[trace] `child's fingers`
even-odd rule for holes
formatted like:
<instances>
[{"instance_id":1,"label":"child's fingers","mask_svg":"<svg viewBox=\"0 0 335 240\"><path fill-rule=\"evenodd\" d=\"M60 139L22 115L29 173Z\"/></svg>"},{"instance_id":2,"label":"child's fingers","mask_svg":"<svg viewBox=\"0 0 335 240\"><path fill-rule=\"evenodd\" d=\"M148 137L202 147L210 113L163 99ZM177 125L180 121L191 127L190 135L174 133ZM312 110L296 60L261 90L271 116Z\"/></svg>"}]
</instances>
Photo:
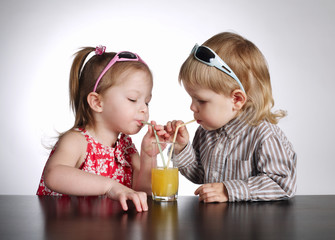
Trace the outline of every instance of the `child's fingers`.
<instances>
[{"instance_id":1,"label":"child's fingers","mask_svg":"<svg viewBox=\"0 0 335 240\"><path fill-rule=\"evenodd\" d=\"M151 120L153 121L149 122L152 124L150 125L156 126L157 125L156 121Z\"/></svg>"},{"instance_id":2,"label":"child's fingers","mask_svg":"<svg viewBox=\"0 0 335 240\"><path fill-rule=\"evenodd\" d=\"M173 130L176 131L178 126L184 123L182 122L184 121L178 120L174 120L173 123Z\"/></svg>"},{"instance_id":3,"label":"child's fingers","mask_svg":"<svg viewBox=\"0 0 335 240\"><path fill-rule=\"evenodd\" d=\"M119 200L122 208L125 212L126 211L128 210L128 206L126 201L126 197L125 196L121 196Z\"/></svg>"},{"instance_id":4,"label":"child's fingers","mask_svg":"<svg viewBox=\"0 0 335 240\"><path fill-rule=\"evenodd\" d=\"M149 135L153 134L153 129L151 125L147 125L147 133L151 134Z\"/></svg>"},{"instance_id":5,"label":"child's fingers","mask_svg":"<svg viewBox=\"0 0 335 240\"><path fill-rule=\"evenodd\" d=\"M139 195L141 206L143 211L148 211L147 196L147 194L143 192L140 192Z\"/></svg>"},{"instance_id":6,"label":"child's fingers","mask_svg":"<svg viewBox=\"0 0 335 240\"><path fill-rule=\"evenodd\" d=\"M199 194L202 190L204 186L203 184L202 186L198 187L195 191L194 193L195 195L199 195Z\"/></svg>"},{"instance_id":7,"label":"child's fingers","mask_svg":"<svg viewBox=\"0 0 335 240\"><path fill-rule=\"evenodd\" d=\"M214 194L209 195L211 194L208 194L204 196L201 198L199 198L199 200L205 202L205 203L218 202L222 202L221 197L217 194L212 193Z\"/></svg>"},{"instance_id":8,"label":"child's fingers","mask_svg":"<svg viewBox=\"0 0 335 240\"><path fill-rule=\"evenodd\" d=\"M182 126L178 129L179 135L180 133L183 137L186 133L187 135L187 130L186 126Z\"/></svg>"},{"instance_id":9,"label":"child's fingers","mask_svg":"<svg viewBox=\"0 0 335 240\"><path fill-rule=\"evenodd\" d=\"M138 212L147 211L148 209L147 201L147 197L146 193L142 192L137 192L132 194L132 200Z\"/></svg>"},{"instance_id":10,"label":"child's fingers","mask_svg":"<svg viewBox=\"0 0 335 240\"><path fill-rule=\"evenodd\" d=\"M163 131L166 132L166 129L165 131L164 126L160 125L155 125L154 128L156 131L157 132Z\"/></svg>"},{"instance_id":11,"label":"child's fingers","mask_svg":"<svg viewBox=\"0 0 335 240\"><path fill-rule=\"evenodd\" d=\"M172 122L170 121L166 123L168 124L165 125L165 130L168 132L172 132L173 128L172 130Z\"/></svg>"},{"instance_id":12,"label":"child's fingers","mask_svg":"<svg viewBox=\"0 0 335 240\"><path fill-rule=\"evenodd\" d=\"M132 197L130 197L134 204L137 211L138 212L142 212L142 205L140 200L137 194L134 193L133 195L132 193Z\"/></svg>"},{"instance_id":13,"label":"child's fingers","mask_svg":"<svg viewBox=\"0 0 335 240\"><path fill-rule=\"evenodd\" d=\"M199 201L210 202L216 199L217 199L217 195L218 195L216 191L211 187L207 185L204 185L202 186L196 190L195 194L198 195L199 195Z\"/></svg>"},{"instance_id":14,"label":"child's fingers","mask_svg":"<svg viewBox=\"0 0 335 240\"><path fill-rule=\"evenodd\" d=\"M208 183L210 184L204 184L195 190L194 194L197 195L199 195L207 193L213 191L213 189L212 184Z\"/></svg>"},{"instance_id":15,"label":"child's fingers","mask_svg":"<svg viewBox=\"0 0 335 240\"><path fill-rule=\"evenodd\" d=\"M228 199L225 195L223 189L223 183L208 183L210 184L205 184L201 186L195 191L195 195L199 195L199 201L202 201L207 203L212 202L223 202L228 201Z\"/></svg>"},{"instance_id":16,"label":"child's fingers","mask_svg":"<svg viewBox=\"0 0 335 240\"><path fill-rule=\"evenodd\" d=\"M170 132L174 132L176 131L178 126L184 123L182 122L184 121L178 120L173 120L172 122L168 122L167 127L168 127L168 131Z\"/></svg>"},{"instance_id":17,"label":"child's fingers","mask_svg":"<svg viewBox=\"0 0 335 240\"><path fill-rule=\"evenodd\" d=\"M156 131L156 132L158 136L163 138L166 139L164 138L169 138L171 135L164 130L158 130L160 131Z\"/></svg>"}]
</instances>

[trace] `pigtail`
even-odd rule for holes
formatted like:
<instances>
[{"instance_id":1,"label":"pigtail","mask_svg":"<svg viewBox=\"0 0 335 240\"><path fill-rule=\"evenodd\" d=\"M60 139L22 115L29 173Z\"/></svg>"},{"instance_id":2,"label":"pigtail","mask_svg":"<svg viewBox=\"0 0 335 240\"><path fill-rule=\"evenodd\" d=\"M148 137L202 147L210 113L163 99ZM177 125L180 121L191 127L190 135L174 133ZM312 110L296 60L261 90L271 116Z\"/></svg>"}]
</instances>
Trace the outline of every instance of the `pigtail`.
<instances>
[{"instance_id":1,"label":"pigtail","mask_svg":"<svg viewBox=\"0 0 335 240\"><path fill-rule=\"evenodd\" d=\"M84 72L85 68L84 63L86 58L89 54L91 52L95 50L95 48L90 47L86 47L75 53L75 57L70 71L69 92L70 96L70 106L76 115L78 111L79 106L80 102L80 91L79 86L80 88L80 82L82 73L80 72Z\"/></svg>"}]
</instances>

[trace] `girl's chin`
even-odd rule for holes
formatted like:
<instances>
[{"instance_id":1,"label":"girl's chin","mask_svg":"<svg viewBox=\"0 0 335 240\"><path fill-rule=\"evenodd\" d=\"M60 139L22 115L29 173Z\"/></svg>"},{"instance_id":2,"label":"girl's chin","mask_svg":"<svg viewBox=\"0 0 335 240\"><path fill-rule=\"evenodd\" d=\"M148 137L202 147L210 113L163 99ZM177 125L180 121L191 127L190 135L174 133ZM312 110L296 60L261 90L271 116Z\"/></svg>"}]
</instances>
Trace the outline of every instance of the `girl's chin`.
<instances>
[{"instance_id":1,"label":"girl's chin","mask_svg":"<svg viewBox=\"0 0 335 240\"><path fill-rule=\"evenodd\" d=\"M143 127L139 127L132 129L128 129L128 130L123 132L124 134L129 135L133 135L139 133L142 128Z\"/></svg>"}]
</instances>

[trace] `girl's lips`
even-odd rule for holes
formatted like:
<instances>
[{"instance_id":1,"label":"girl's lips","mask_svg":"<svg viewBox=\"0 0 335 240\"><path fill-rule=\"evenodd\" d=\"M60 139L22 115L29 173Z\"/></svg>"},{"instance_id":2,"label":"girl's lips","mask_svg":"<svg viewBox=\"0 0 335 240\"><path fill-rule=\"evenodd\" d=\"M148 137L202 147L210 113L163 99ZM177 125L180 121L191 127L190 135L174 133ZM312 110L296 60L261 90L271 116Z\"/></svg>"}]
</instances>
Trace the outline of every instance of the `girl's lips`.
<instances>
[{"instance_id":1,"label":"girl's lips","mask_svg":"<svg viewBox=\"0 0 335 240\"><path fill-rule=\"evenodd\" d=\"M142 127L143 125L143 121L141 120L137 120L138 125Z\"/></svg>"},{"instance_id":2,"label":"girl's lips","mask_svg":"<svg viewBox=\"0 0 335 240\"><path fill-rule=\"evenodd\" d=\"M201 122L201 120L196 120L196 121L199 125Z\"/></svg>"}]
</instances>

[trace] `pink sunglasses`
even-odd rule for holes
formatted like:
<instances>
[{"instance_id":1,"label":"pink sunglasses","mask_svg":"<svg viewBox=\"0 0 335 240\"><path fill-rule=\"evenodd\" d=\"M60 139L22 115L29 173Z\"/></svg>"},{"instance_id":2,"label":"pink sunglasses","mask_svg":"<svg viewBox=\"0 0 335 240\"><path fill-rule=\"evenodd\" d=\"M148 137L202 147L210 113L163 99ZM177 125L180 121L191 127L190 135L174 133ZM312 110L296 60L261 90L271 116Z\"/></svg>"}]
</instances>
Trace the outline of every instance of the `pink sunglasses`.
<instances>
[{"instance_id":1,"label":"pink sunglasses","mask_svg":"<svg viewBox=\"0 0 335 240\"><path fill-rule=\"evenodd\" d=\"M93 92L96 92L96 89L100 81L104 75L110 68L113 65L117 62L130 61L138 61L143 63L146 64L136 53L134 53L126 51L121 51L115 55L104 69L99 76L94 87Z\"/></svg>"}]
</instances>

